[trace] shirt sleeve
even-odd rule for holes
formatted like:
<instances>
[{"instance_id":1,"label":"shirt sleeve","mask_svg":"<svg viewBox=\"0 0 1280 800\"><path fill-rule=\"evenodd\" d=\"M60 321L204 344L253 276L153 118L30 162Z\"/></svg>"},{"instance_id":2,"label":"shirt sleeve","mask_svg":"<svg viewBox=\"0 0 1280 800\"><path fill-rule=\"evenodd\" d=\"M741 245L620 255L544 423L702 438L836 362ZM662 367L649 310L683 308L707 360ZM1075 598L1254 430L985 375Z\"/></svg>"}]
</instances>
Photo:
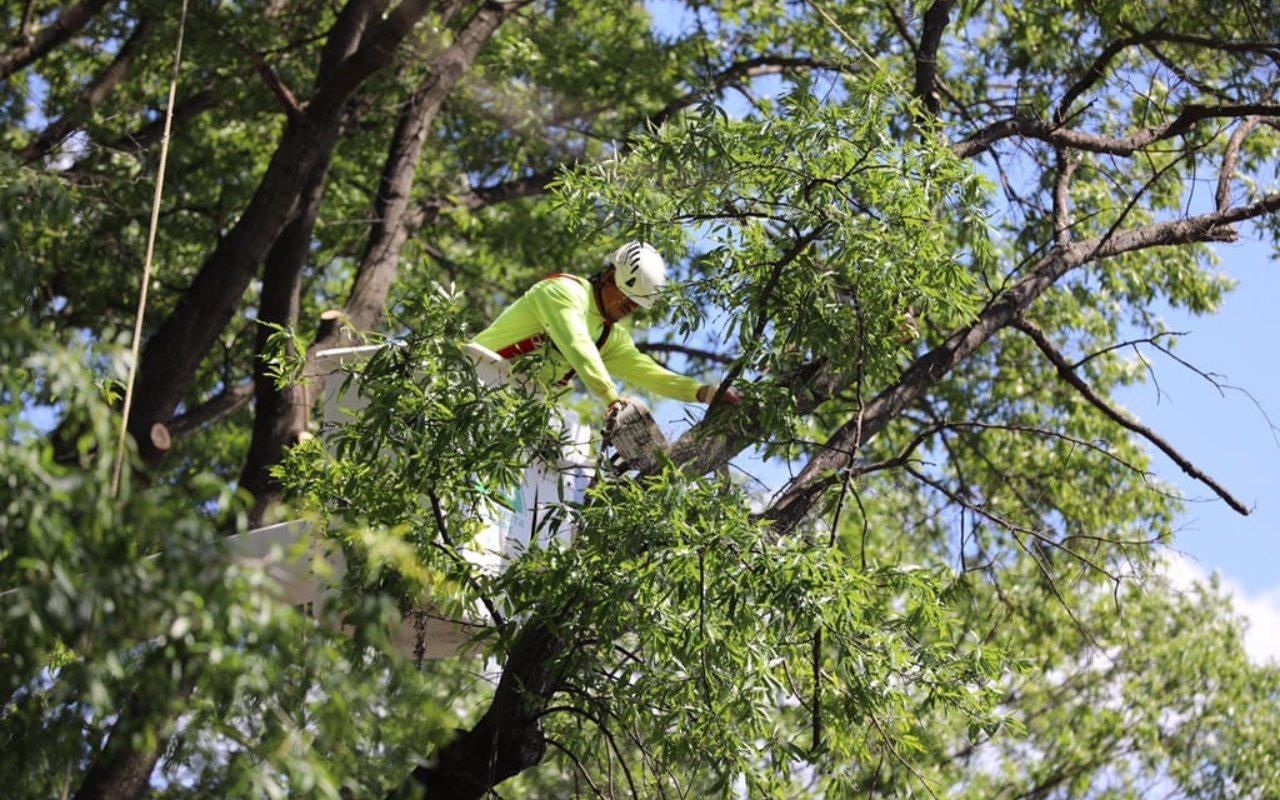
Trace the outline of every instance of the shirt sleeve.
<instances>
[{"instance_id":1,"label":"shirt sleeve","mask_svg":"<svg viewBox=\"0 0 1280 800\"><path fill-rule=\"evenodd\" d=\"M604 360L610 370L619 378L629 385L634 385L658 395L683 402L695 402L701 383L696 379L671 372L660 365L647 355L639 351L632 340L630 331L622 326L616 326L604 350Z\"/></svg>"}]
</instances>

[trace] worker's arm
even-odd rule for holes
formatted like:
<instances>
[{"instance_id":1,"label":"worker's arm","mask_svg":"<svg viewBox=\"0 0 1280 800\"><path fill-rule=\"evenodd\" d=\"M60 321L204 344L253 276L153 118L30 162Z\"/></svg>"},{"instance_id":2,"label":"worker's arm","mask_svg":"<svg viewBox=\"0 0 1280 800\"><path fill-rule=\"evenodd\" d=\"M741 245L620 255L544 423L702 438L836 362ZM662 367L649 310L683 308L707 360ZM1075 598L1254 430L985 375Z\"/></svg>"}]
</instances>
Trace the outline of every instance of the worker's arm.
<instances>
[{"instance_id":1,"label":"worker's arm","mask_svg":"<svg viewBox=\"0 0 1280 800\"><path fill-rule=\"evenodd\" d=\"M613 378L603 361L587 322L591 301L590 289L573 279L555 279L546 281L527 297L542 326L561 355L576 372L591 393L610 404L620 398Z\"/></svg>"},{"instance_id":2,"label":"worker's arm","mask_svg":"<svg viewBox=\"0 0 1280 800\"><path fill-rule=\"evenodd\" d=\"M629 385L633 385L658 395L683 402L700 402L699 391L703 385L696 379L674 373L657 364L653 359L638 350L626 328L618 327L604 348L605 362L612 373Z\"/></svg>"}]
</instances>

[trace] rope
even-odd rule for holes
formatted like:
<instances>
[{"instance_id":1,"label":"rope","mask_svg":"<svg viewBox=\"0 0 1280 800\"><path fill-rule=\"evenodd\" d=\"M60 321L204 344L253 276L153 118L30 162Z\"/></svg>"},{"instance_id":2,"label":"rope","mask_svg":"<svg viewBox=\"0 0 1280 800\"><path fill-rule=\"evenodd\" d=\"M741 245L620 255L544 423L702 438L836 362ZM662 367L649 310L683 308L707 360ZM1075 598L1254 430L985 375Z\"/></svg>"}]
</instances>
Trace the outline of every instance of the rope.
<instances>
[{"instance_id":1,"label":"rope","mask_svg":"<svg viewBox=\"0 0 1280 800\"><path fill-rule=\"evenodd\" d=\"M160 205L166 168L170 134L174 108L188 5L188 0L183 0L164 125L158 174L153 200L142 282L134 329L130 364L111 486L111 496L117 496L122 470L127 433L138 363L140 356L140 343L158 224Z\"/></svg>"}]
</instances>

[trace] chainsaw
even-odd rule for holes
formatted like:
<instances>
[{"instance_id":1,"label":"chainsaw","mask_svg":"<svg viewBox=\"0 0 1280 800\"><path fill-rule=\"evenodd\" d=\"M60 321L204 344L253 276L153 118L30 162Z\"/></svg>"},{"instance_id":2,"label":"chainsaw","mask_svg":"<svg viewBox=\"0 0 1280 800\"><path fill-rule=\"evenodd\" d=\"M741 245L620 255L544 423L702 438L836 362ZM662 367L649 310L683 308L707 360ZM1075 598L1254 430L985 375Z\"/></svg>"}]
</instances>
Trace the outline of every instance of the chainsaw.
<instances>
[{"instance_id":1,"label":"chainsaw","mask_svg":"<svg viewBox=\"0 0 1280 800\"><path fill-rule=\"evenodd\" d=\"M644 473L656 471L661 463L661 455L667 452L669 443L644 403L635 398L628 398L607 415L602 430L602 441L608 463L619 473L634 471Z\"/></svg>"}]
</instances>

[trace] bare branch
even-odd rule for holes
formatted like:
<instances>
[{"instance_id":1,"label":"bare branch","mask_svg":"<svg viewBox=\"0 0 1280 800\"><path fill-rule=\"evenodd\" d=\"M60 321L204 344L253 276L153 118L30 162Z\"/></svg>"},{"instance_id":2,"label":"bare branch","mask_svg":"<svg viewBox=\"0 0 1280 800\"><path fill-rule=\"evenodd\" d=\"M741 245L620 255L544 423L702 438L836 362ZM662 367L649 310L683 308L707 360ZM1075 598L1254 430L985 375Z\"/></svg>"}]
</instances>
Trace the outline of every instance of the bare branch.
<instances>
[{"instance_id":1,"label":"bare branch","mask_svg":"<svg viewBox=\"0 0 1280 800\"><path fill-rule=\"evenodd\" d=\"M940 482L910 467L906 470L915 478L947 497L949 501L975 513L1009 532L1015 542L1030 558L1049 586L1050 590L1082 635L1095 643L1093 635L1078 617L1059 589L1051 570L1045 565L1043 557L1022 541L1021 536L1027 536L1061 551L1070 557L1081 562L1100 574L1105 576L1114 584L1120 582L1118 578L1083 554L1068 547L1045 534L1017 524L985 508L950 490Z\"/></svg>"},{"instance_id":2,"label":"bare branch","mask_svg":"<svg viewBox=\"0 0 1280 800\"><path fill-rule=\"evenodd\" d=\"M1149 344L1164 352L1172 357L1177 358L1165 347L1158 342L1161 337L1174 337L1186 335L1186 331L1166 331L1153 336L1121 342L1100 349L1087 355L1071 365L1073 369L1077 369L1092 360L1119 349L1134 347L1139 344Z\"/></svg>"},{"instance_id":3,"label":"bare branch","mask_svg":"<svg viewBox=\"0 0 1280 800\"><path fill-rule=\"evenodd\" d=\"M570 760L578 774L586 781L592 792L597 798L606 798L607 796L595 783L586 767L574 752L570 750L553 737L547 736L547 743L561 752Z\"/></svg>"},{"instance_id":4,"label":"bare branch","mask_svg":"<svg viewBox=\"0 0 1280 800\"><path fill-rule=\"evenodd\" d=\"M1070 240L1071 213L1070 194L1071 181L1076 169L1076 163L1065 149L1059 147L1057 155L1057 175L1054 186L1052 215L1054 232L1054 241L1057 246L1066 246Z\"/></svg>"},{"instance_id":5,"label":"bare branch","mask_svg":"<svg viewBox=\"0 0 1280 800\"><path fill-rule=\"evenodd\" d=\"M584 709L573 706L555 706L543 711L539 716L546 716L553 713L562 712L573 714L591 722L606 739L610 748L618 758L633 798L640 798L631 770L627 764L624 752L618 743L612 731L600 718ZM582 774L586 774L585 769Z\"/></svg>"},{"instance_id":6,"label":"bare branch","mask_svg":"<svg viewBox=\"0 0 1280 800\"><path fill-rule=\"evenodd\" d=\"M1225 211L1231 206L1230 186L1235 176L1241 148L1249 133L1262 122L1263 118L1256 116L1250 116L1244 118L1229 139L1226 150L1224 154L1215 197L1217 211Z\"/></svg>"},{"instance_id":7,"label":"bare branch","mask_svg":"<svg viewBox=\"0 0 1280 800\"><path fill-rule=\"evenodd\" d=\"M1169 443L1148 427L1137 422L1113 407L1084 382L1038 326L1026 319L1018 319L1013 326L1028 335L1055 367L1059 376L1079 392L1087 400L1105 415L1125 428L1143 437L1155 445L1180 467L1188 475L1206 485L1240 514L1246 516L1251 513L1248 508L1214 480L1199 469Z\"/></svg>"},{"instance_id":8,"label":"bare branch","mask_svg":"<svg viewBox=\"0 0 1280 800\"><path fill-rule=\"evenodd\" d=\"M254 382L248 381L239 385L230 387L212 399L175 417L166 424L170 432L179 437L188 435L208 424L228 416L246 405L254 394Z\"/></svg>"}]
</instances>

